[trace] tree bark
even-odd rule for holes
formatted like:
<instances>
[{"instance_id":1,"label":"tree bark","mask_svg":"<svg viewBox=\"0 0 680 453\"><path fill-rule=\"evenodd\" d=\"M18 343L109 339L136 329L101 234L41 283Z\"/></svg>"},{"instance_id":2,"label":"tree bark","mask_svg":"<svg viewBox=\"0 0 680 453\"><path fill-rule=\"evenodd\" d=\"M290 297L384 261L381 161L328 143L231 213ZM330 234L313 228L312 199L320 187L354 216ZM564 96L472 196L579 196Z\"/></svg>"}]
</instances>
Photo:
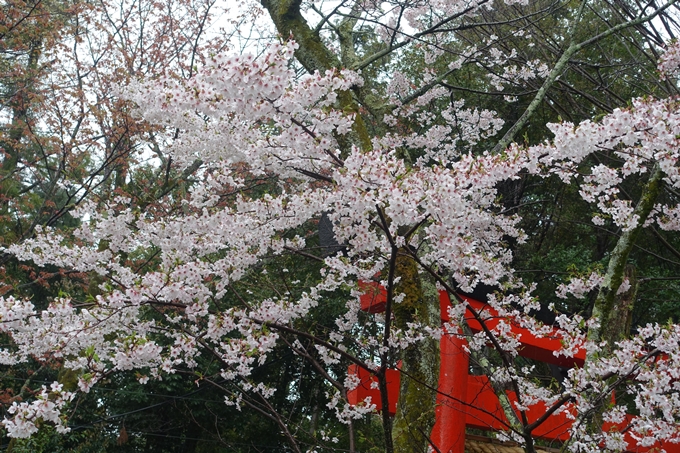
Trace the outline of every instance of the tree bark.
<instances>
[{"instance_id":1,"label":"tree bark","mask_svg":"<svg viewBox=\"0 0 680 453\"><path fill-rule=\"evenodd\" d=\"M638 219L635 227L623 232L611 254L607 270L591 315L598 320L598 324L590 328L588 332L588 339L595 342L606 342L604 350L587 353L585 367L603 355L608 355L616 346L616 342L626 338L630 332L630 322L638 285L634 266L628 263L628 258L649 216L660 193L664 175L659 165L655 164L650 177L633 212ZM589 429L598 433L602 428L604 407L597 407L588 417ZM609 395L598 395L597 399L604 401L608 399ZM630 287L626 288L621 287L627 277Z\"/></svg>"},{"instance_id":2,"label":"tree bark","mask_svg":"<svg viewBox=\"0 0 680 453\"><path fill-rule=\"evenodd\" d=\"M430 443L429 437L435 422L435 408L439 376L440 360L439 342L431 337L407 347L402 353L401 389L393 429L394 451L398 453L423 453L427 451ZM400 251L397 259L395 273L401 277L395 288L395 294L404 294L404 299L393 307L395 327L407 331L409 323L415 322L437 328L441 324L437 290L434 285L421 280L416 263L407 251Z\"/></svg>"},{"instance_id":3,"label":"tree bark","mask_svg":"<svg viewBox=\"0 0 680 453\"><path fill-rule=\"evenodd\" d=\"M627 337L630 324L628 319L633 308L637 285L634 268L628 264L628 258L649 216L660 193L662 185L663 172L658 164L656 164L636 206L633 213L638 219L635 227L623 232L611 254L607 270L597 298L594 305L592 316L598 318L598 326L592 327L588 332L588 338L593 341L607 341L607 350L613 349L615 342ZM629 290L618 292L627 276L631 285ZM586 359L591 360L597 357L591 352Z\"/></svg>"},{"instance_id":4,"label":"tree bark","mask_svg":"<svg viewBox=\"0 0 680 453\"><path fill-rule=\"evenodd\" d=\"M394 442L394 451L400 453L419 453L427 451L431 430L434 424L436 392L439 373L439 343L432 338L406 348L402 356L402 384L392 438ZM300 11L301 0L261 0L262 5L267 9L280 35L284 38L292 37L299 45L295 57L309 73L321 72L342 67L339 58L325 46L317 32L310 28ZM434 296L426 298L418 272L418 267L407 251L400 251L395 274L400 280L395 289L396 294L404 293L407 297L400 303L395 305L395 326L406 330L407 323L414 321L425 322L433 327L441 325L437 292L432 284ZM346 136L336 135L343 159L355 146L369 151L372 147L371 139L360 111L359 105L351 91L344 91L338 95L339 107L348 114L354 115L354 123L351 133ZM345 21L343 29L345 36L351 34L352 21Z\"/></svg>"}]
</instances>

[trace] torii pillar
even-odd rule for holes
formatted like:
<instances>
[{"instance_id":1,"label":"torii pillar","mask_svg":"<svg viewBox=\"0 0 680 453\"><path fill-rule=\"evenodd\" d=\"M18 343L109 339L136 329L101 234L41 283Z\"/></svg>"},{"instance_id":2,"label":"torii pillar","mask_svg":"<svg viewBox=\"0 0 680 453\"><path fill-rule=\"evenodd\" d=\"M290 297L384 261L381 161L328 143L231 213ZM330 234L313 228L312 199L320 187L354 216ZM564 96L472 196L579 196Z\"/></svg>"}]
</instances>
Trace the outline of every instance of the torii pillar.
<instances>
[{"instance_id":1,"label":"torii pillar","mask_svg":"<svg viewBox=\"0 0 680 453\"><path fill-rule=\"evenodd\" d=\"M441 357L438 390L436 402L436 420L431 435L431 441L440 453L464 453L465 443L466 419L465 404L466 400L469 362L469 355L467 351L467 342L460 334L452 333L445 333L440 340Z\"/></svg>"},{"instance_id":2,"label":"torii pillar","mask_svg":"<svg viewBox=\"0 0 680 453\"><path fill-rule=\"evenodd\" d=\"M464 453L466 428L466 415L467 389L469 370L469 353L467 342L460 327L449 326L444 328L445 332L440 339L440 372L436 405L436 420L431 435L432 444L440 453ZM450 320L448 311L451 303L448 293L443 290L439 291L441 318L443 324Z\"/></svg>"}]
</instances>

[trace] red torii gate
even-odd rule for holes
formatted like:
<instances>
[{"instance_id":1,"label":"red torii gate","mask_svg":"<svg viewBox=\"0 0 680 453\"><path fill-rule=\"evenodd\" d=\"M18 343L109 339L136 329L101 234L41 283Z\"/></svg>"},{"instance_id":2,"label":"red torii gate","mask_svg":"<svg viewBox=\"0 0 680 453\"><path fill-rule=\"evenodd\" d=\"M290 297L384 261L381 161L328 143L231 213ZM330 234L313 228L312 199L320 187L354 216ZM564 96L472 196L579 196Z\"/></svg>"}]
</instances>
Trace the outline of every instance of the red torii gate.
<instances>
[{"instance_id":1,"label":"red torii gate","mask_svg":"<svg viewBox=\"0 0 680 453\"><path fill-rule=\"evenodd\" d=\"M466 427L490 431L508 430L509 423L487 376L469 375L469 357L465 350L466 340L458 335L444 334L440 341L441 358L435 423L430 439L441 453L464 453ZM582 366L585 361L585 350L578 351L574 357L555 356L553 352L562 348L559 330L555 329L555 335L549 338L538 338L528 330L510 322L512 332L519 337L522 347L518 350L521 356L564 367ZM354 405L363 402L368 396L378 408L382 407L380 393L376 385L377 379L373 374L357 365L351 365L348 372L360 378L360 385L348 393L349 402ZM533 431L533 436L549 440L566 441L569 437L568 431L572 423L565 411L551 415ZM378 313L384 311L387 298L387 290L376 282L360 282L360 287L364 292L360 299L363 312ZM486 327L493 329L501 319L496 311L488 305L464 295L460 295L476 312L482 314ZM400 383L399 370L387 370L388 396L388 413L395 415ZM650 447L639 446L629 434L625 433L624 437L628 446L627 452L644 453L657 450L662 447L669 453L680 453L680 445L668 442ZM448 310L451 304L447 291L439 291L442 323L449 321ZM545 404L536 404L526 412L530 424L546 413ZM474 333L482 331L482 326L468 309L465 320ZM617 425L608 423L603 426L603 430L624 430L635 416L627 415L626 421ZM515 393L508 391L508 397L513 403L517 401Z\"/></svg>"}]
</instances>

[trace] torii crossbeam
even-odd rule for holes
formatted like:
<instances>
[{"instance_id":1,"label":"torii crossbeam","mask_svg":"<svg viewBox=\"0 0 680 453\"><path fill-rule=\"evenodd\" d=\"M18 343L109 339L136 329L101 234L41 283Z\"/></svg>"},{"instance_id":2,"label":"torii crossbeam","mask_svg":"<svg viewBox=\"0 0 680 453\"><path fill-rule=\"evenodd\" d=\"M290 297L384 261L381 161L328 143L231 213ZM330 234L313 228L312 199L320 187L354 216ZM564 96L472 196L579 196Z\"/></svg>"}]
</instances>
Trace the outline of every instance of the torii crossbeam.
<instances>
[{"instance_id":1,"label":"torii crossbeam","mask_svg":"<svg viewBox=\"0 0 680 453\"><path fill-rule=\"evenodd\" d=\"M469 375L469 356L466 350L466 340L460 335L444 334L440 341L441 355L435 425L432 432L431 441L441 453L464 453L466 427L490 431L509 430L509 424L496 394L490 384L488 376ZM510 325L513 333L518 336L522 345L518 354L528 358L568 368L585 364L585 350L579 350L574 357L555 356L554 352L562 348L560 331L556 328L554 336L538 338L528 330L511 321ZM383 406L375 375L356 365L351 365L348 372L357 376L360 380L359 386L347 393L350 404L361 404L368 396L379 409ZM564 442L569 439L569 429L573 423L566 410L552 415L533 430L534 437ZM384 312L387 295L386 290L376 282L361 282L360 287L364 293L360 298L362 310L371 313ZM496 311L489 305L464 295L460 295L476 312L481 314L486 328L493 329L501 319ZM392 416L396 413L400 384L399 370L387 370L388 396L388 411ZM680 445L668 442L648 447L639 446L630 434L624 434L628 447L627 452L638 453L657 451L661 446L668 453L680 453ZM447 291L439 291L442 322L449 322L448 311L451 304ZM530 424L546 413L547 408L542 404L536 404L526 411ZM475 333L483 330L481 324L468 309L465 318L470 329ZM603 426L604 430L625 430L634 416L628 414L623 423L617 424L608 423ZM508 397L513 402L517 401L514 392L507 391Z\"/></svg>"}]
</instances>

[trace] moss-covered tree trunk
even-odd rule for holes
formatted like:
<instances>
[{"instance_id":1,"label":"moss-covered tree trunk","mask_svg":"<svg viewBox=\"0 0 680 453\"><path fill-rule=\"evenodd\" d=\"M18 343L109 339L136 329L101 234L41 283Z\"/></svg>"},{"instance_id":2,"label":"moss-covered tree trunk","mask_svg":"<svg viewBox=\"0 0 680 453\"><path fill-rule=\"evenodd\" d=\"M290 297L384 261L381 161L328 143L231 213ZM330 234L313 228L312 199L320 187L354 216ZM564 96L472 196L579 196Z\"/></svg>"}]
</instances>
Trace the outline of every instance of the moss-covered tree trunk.
<instances>
[{"instance_id":1,"label":"moss-covered tree trunk","mask_svg":"<svg viewBox=\"0 0 680 453\"><path fill-rule=\"evenodd\" d=\"M306 70L311 74L317 71L323 73L328 70L343 68L339 58L325 46L318 33L310 27L302 15L300 10L301 0L260 0L262 4L268 12L279 34L285 39L291 37L300 45L295 53L295 57ZM355 121L351 132L347 137L338 135L337 140L343 155L347 154L353 145L365 149L370 149L372 145L364 120L359 112L359 107L350 91L344 91L339 93L338 99L339 107L347 113L355 115Z\"/></svg>"},{"instance_id":2,"label":"moss-covered tree trunk","mask_svg":"<svg viewBox=\"0 0 680 453\"><path fill-rule=\"evenodd\" d=\"M588 330L588 339L597 342L605 341L606 345L603 351L588 353L585 366L603 355L608 355L616 346L616 342L625 338L630 334L631 314L634 307L638 284L634 265L628 263L628 258L660 194L664 175L660 167L656 164L635 208L633 214L638 219L635 227L623 232L611 254L606 273L593 309L592 316L598 319L598 324ZM602 414L605 406L601 404L599 408L595 409L588 418L589 429L595 432L600 432L603 423ZM608 400L609 395L594 395L596 401L604 402ZM627 281L627 285L622 286Z\"/></svg>"},{"instance_id":3,"label":"moss-covered tree trunk","mask_svg":"<svg viewBox=\"0 0 680 453\"><path fill-rule=\"evenodd\" d=\"M590 329L588 333L588 339L595 341L606 341L608 350L614 347L615 342L625 338L629 333L630 324L629 319L634 303L637 286L634 269L628 262L628 258L649 216L660 193L662 185L663 172L657 163L653 168L649 179L632 214L638 218L636 227L623 231L611 255L606 273L593 309L592 316L599 320L599 325ZM627 276L631 288L621 288ZM596 358L595 354L590 354L587 359L591 360Z\"/></svg>"},{"instance_id":4,"label":"moss-covered tree trunk","mask_svg":"<svg viewBox=\"0 0 680 453\"><path fill-rule=\"evenodd\" d=\"M439 344L437 340L430 338L408 346L402 353L402 365L400 397L394 422L393 435L395 453L424 453L428 450L430 434L435 421L435 407L439 374L440 356ZM417 323L437 328L441 323L437 289L429 282L421 280L418 271L418 266L406 251L400 250L396 261L395 274L402 278L395 286L395 294L404 294L403 300L393 306L394 322L396 328L406 331L410 323Z\"/></svg>"}]
</instances>

